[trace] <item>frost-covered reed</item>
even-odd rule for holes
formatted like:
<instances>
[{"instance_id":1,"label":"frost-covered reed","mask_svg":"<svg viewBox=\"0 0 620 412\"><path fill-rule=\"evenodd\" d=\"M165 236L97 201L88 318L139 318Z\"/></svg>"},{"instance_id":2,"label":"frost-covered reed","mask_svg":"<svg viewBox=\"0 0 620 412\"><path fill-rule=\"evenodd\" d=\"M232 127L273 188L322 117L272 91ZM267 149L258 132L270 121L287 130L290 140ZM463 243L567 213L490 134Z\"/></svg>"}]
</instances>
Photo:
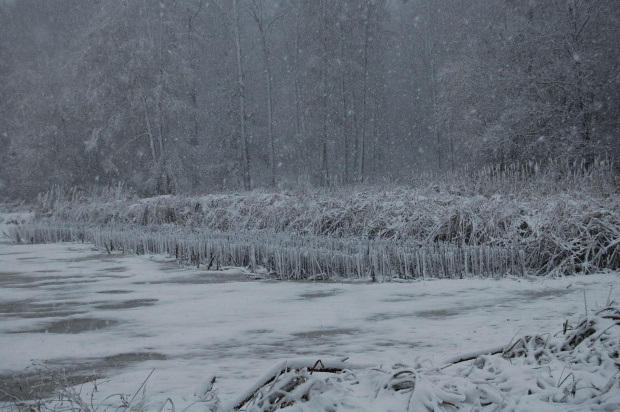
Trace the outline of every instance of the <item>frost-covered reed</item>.
<instances>
[{"instance_id":1,"label":"frost-covered reed","mask_svg":"<svg viewBox=\"0 0 620 412\"><path fill-rule=\"evenodd\" d=\"M122 250L128 253L169 253L183 261L208 265L264 266L281 277L297 279L340 276L355 278L385 276L403 278L486 276L505 274L565 274L620 267L620 186L614 166L605 160L588 163L550 162L546 165L532 164L499 165L437 179L429 177L426 185L418 182L413 186L372 186L248 192L199 196L162 196L142 199L132 195L122 184L87 196L78 189L64 190L58 187L39 197L36 225L17 229L14 236L22 241L47 242L88 239L103 248Z\"/></svg>"},{"instance_id":2,"label":"frost-covered reed","mask_svg":"<svg viewBox=\"0 0 620 412\"><path fill-rule=\"evenodd\" d=\"M141 226L126 228L117 225L105 227L81 226L53 226L43 223L14 227L11 232L13 237L25 242L42 243L69 241L89 241L99 248L111 251L121 251L128 254L168 254L185 263L216 269L223 266L236 266L249 267L252 271L262 266L281 279L328 279L332 278L371 279L398 278L402 279L484 277L500 274L523 275L526 269L525 253L519 249L502 247L457 245L445 242L423 245L414 240L400 240L344 238L324 237L262 231L229 233L169 227Z\"/></svg>"}]
</instances>

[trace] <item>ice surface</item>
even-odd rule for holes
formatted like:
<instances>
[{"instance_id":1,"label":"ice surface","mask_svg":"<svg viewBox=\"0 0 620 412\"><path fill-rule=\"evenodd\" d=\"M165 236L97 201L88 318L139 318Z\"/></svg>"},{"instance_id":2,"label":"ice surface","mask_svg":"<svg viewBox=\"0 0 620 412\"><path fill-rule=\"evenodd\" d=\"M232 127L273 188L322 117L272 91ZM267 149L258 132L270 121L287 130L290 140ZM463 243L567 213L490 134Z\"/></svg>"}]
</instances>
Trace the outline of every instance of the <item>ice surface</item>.
<instances>
[{"instance_id":1,"label":"ice surface","mask_svg":"<svg viewBox=\"0 0 620 412\"><path fill-rule=\"evenodd\" d=\"M133 394L153 369L145 394L153 405L172 399L179 410L195 401L194 393L204 389L205 381L214 376L221 400L233 400L282 360L301 357L312 359L351 357L347 362L379 365L407 364L423 355L438 365L461 354L510 343L516 335L561 332L563 321L584 310L583 295L585 288L589 308L605 305L611 287L620 292L620 277L615 273L549 279L476 279L374 284L251 281L237 282L238 270L229 278L220 275L216 281L200 283L192 280L217 276L201 269L183 268L161 257L109 255L84 244L17 245L1 243L0 254L0 376L22 373L34 360L47 361L49 365L91 365L86 373L109 377L110 381L99 386L97 396L119 393Z\"/></svg>"}]
</instances>

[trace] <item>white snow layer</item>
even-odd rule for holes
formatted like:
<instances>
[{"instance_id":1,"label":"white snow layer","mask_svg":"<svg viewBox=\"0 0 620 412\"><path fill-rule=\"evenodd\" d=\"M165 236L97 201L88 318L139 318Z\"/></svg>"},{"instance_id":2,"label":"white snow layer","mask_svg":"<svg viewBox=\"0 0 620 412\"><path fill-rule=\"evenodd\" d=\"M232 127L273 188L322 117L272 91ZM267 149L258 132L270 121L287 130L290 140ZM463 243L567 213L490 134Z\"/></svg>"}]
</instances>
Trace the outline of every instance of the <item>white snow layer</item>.
<instances>
[{"instance_id":1,"label":"white snow layer","mask_svg":"<svg viewBox=\"0 0 620 412\"><path fill-rule=\"evenodd\" d=\"M565 359L555 355L543 364L527 363L531 343L523 342L521 355L511 360L500 356L478 355L515 344L521 336L561 336L565 320L575 327L584 315L584 292L590 313L601 308L620 291L620 277L614 273L559 278L517 279L474 279L372 284L258 281L245 277L242 270L219 274L183 267L160 257L109 255L84 244L18 245L0 242L0 376L19 376L34 362L47 361L47 368L78 366L80 374L103 375L108 379L98 385L94 398L97 402L113 394L133 395L153 370L143 390L145 397L139 405L146 410L184 410L192 411L231 408L276 375L245 408L249 410L269 410L274 405L295 410L457 410L458 405L467 405L466 410L506 409L519 410L588 410L620 408L617 365L609 370L607 363L583 376ZM348 365L342 373L309 372L318 359L330 365ZM616 395L600 404L588 403L591 385ZM562 393L571 395L574 405L560 402ZM448 363L467 358L468 352L473 358L441 370ZM86 383L82 389L89 399L94 385ZM281 391L292 399L271 396L282 385ZM356 369L362 363L376 368Z\"/></svg>"}]
</instances>

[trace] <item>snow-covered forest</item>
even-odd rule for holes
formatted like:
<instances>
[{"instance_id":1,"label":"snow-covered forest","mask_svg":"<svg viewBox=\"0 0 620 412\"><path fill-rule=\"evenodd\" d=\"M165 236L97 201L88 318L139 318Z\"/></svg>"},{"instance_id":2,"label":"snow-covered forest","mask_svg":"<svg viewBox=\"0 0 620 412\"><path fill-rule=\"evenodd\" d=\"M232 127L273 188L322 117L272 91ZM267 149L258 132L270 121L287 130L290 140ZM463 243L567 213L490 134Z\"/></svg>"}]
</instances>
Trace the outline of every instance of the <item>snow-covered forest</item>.
<instances>
[{"instance_id":1,"label":"snow-covered forest","mask_svg":"<svg viewBox=\"0 0 620 412\"><path fill-rule=\"evenodd\" d=\"M142 195L223 191L308 183L315 186L388 181L405 182L422 173L458 172L461 168L562 158L590 162L597 155L615 159L619 156L620 82L619 66L620 2L595 0L520 1L504 0L337 0L162 0L158 1L90 0L2 0L0 4L0 195L29 198L55 184L86 189L123 182Z\"/></svg>"},{"instance_id":2,"label":"snow-covered forest","mask_svg":"<svg viewBox=\"0 0 620 412\"><path fill-rule=\"evenodd\" d=\"M165 411L210 412L251 411L619 411L620 399L620 0L0 0L0 411Z\"/></svg>"}]
</instances>

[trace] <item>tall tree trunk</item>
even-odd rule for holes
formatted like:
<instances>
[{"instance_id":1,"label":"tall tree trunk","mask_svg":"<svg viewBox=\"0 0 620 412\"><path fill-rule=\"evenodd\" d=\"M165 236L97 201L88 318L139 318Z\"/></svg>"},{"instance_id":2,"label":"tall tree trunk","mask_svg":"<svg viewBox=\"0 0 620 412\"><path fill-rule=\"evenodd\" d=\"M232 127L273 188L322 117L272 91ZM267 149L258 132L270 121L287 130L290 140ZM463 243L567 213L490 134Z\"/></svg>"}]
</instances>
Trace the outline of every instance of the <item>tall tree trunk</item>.
<instances>
[{"instance_id":1,"label":"tall tree trunk","mask_svg":"<svg viewBox=\"0 0 620 412\"><path fill-rule=\"evenodd\" d=\"M142 98L143 107L149 140L153 163L154 166L157 166L158 162L155 149L155 146L150 119L146 102L146 98L144 95Z\"/></svg>"},{"instance_id":2,"label":"tall tree trunk","mask_svg":"<svg viewBox=\"0 0 620 412\"><path fill-rule=\"evenodd\" d=\"M268 133L269 155L270 181L270 186L275 187L276 183L275 158L275 149L273 129L273 107L272 84L272 78L269 57L266 47L265 40L263 40L265 53L266 74L268 89L267 103L268 119Z\"/></svg>"},{"instance_id":3,"label":"tall tree trunk","mask_svg":"<svg viewBox=\"0 0 620 412\"><path fill-rule=\"evenodd\" d=\"M434 138L434 148L436 152L438 168L441 172L443 168L443 150L440 133L439 132L439 107L438 98L437 73L436 51L431 32L431 24L430 19L432 14L430 4L431 0L427 0L426 7L426 13L429 19L426 23L425 30L426 37L425 41L428 54L430 70L430 80L432 100L432 127Z\"/></svg>"},{"instance_id":4,"label":"tall tree trunk","mask_svg":"<svg viewBox=\"0 0 620 412\"><path fill-rule=\"evenodd\" d=\"M156 114L158 125L158 141L160 154L159 163L160 170L159 171L158 181L160 182L158 191L161 193L168 193L170 189L169 185L170 177L167 172L166 167L166 158L164 148L164 117L162 99L164 85L163 50L164 33L163 32L163 2L160 6L159 37L158 60L159 67L158 72L156 96Z\"/></svg>"},{"instance_id":5,"label":"tall tree trunk","mask_svg":"<svg viewBox=\"0 0 620 412\"><path fill-rule=\"evenodd\" d=\"M322 88L322 116L323 120L322 129L321 153L322 173L322 177L323 185L328 186L330 177L329 175L328 152L328 124L329 118L327 84L327 70L328 66L327 45L327 0L323 0L322 7L322 41L323 45L322 56L321 84Z\"/></svg>"},{"instance_id":6,"label":"tall tree trunk","mask_svg":"<svg viewBox=\"0 0 620 412\"><path fill-rule=\"evenodd\" d=\"M582 45L582 33L588 28L590 20L590 14L595 6L594 4L584 10L580 10L581 6L578 1L573 3L568 2L568 11L571 30L570 36L571 40L567 48L571 61L576 83L574 87L576 95L579 120L580 132L582 139L586 141L591 140L591 124L592 114L589 105L588 93L585 78L586 76L583 70L580 56Z\"/></svg>"},{"instance_id":7,"label":"tall tree trunk","mask_svg":"<svg viewBox=\"0 0 620 412\"><path fill-rule=\"evenodd\" d=\"M433 129L435 150L436 150L438 166L439 170L443 170L443 149L440 135L439 131L438 112L438 96L436 76L436 68L435 63L433 58L431 62L431 82L432 94L433 116Z\"/></svg>"},{"instance_id":8,"label":"tall tree trunk","mask_svg":"<svg viewBox=\"0 0 620 412\"><path fill-rule=\"evenodd\" d=\"M191 118L193 124L192 133L189 140L190 145L194 146L198 146L199 123L198 108L198 94L196 81L194 77L190 77L188 84L190 98L192 110L192 114ZM197 64L196 61L196 54L193 37L194 35L194 21L202 9L203 5L203 0L200 0L197 10L193 13L188 7L188 31L187 35L188 49L188 55L189 67L193 73L195 73Z\"/></svg>"},{"instance_id":9,"label":"tall tree trunk","mask_svg":"<svg viewBox=\"0 0 620 412\"><path fill-rule=\"evenodd\" d=\"M373 153L372 152L373 165L371 179L376 182L377 176L378 164L380 155L379 146L379 141L377 125L377 118L379 107L378 99L375 95L374 101L374 105L373 114L371 118L372 129Z\"/></svg>"},{"instance_id":10,"label":"tall tree trunk","mask_svg":"<svg viewBox=\"0 0 620 412\"><path fill-rule=\"evenodd\" d=\"M358 154L360 149L359 145L358 132L358 117L356 99L355 89L352 87L351 94L351 105L353 116L351 123L351 134L353 137L353 145L352 166L351 164L352 172L352 181L358 181L358 164L359 156Z\"/></svg>"},{"instance_id":11,"label":"tall tree trunk","mask_svg":"<svg viewBox=\"0 0 620 412\"><path fill-rule=\"evenodd\" d=\"M192 11L188 6L187 42L188 46L188 64L192 74L187 80L192 113L191 114L191 121L193 125L189 138L189 145L194 148L195 153L199 145L199 135L200 125L198 103L198 98L197 81L195 77L197 72L197 63L196 52L194 42L194 21L202 9L204 0L200 0L196 11ZM190 157L190 175L191 186L194 191L200 187L201 176L199 162L198 158L195 154Z\"/></svg>"},{"instance_id":12,"label":"tall tree trunk","mask_svg":"<svg viewBox=\"0 0 620 412\"><path fill-rule=\"evenodd\" d=\"M269 185L274 188L276 184L275 161L275 150L273 130L273 99L272 76L269 45L267 39L269 27L265 27L266 23L263 15L262 2L257 4L255 3L256 7L253 12L261 37L261 43L263 51L263 57L265 66L265 70L267 89L267 103L268 137L269 165Z\"/></svg>"},{"instance_id":13,"label":"tall tree trunk","mask_svg":"<svg viewBox=\"0 0 620 412\"><path fill-rule=\"evenodd\" d=\"M245 116L245 90L243 64L240 31L240 19L237 0L233 0L233 28L235 39L237 65L238 83L239 105L239 118L240 154L242 178L245 190L251 190L251 181L249 161L249 152L246 131Z\"/></svg>"},{"instance_id":14,"label":"tall tree trunk","mask_svg":"<svg viewBox=\"0 0 620 412\"><path fill-rule=\"evenodd\" d=\"M343 137L344 147L344 174L343 179L344 183L349 183L349 155L350 147L349 149L348 112L348 104L346 90L346 73L344 53L344 39L345 41L344 29L341 32L341 45L340 55L342 64L341 69L341 86L342 108Z\"/></svg>"},{"instance_id":15,"label":"tall tree trunk","mask_svg":"<svg viewBox=\"0 0 620 412\"><path fill-rule=\"evenodd\" d=\"M298 137L302 136L305 131L304 109L303 104L303 94L300 76L300 46L299 42L300 36L299 29L302 9L304 0L302 1L296 17L295 36L295 49L294 54L295 58L294 79L295 96L296 118L296 133Z\"/></svg>"},{"instance_id":16,"label":"tall tree trunk","mask_svg":"<svg viewBox=\"0 0 620 412\"><path fill-rule=\"evenodd\" d=\"M369 23L370 15L370 4L367 4L366 15L364 23L364 49L363 72L362 103L361 136L360 134L358 169L358 182L364 182L365 166L366 125L367 111L367 92L368 70L368 59L369 39L370 21Z\"/></svg>"}]
</instances>

